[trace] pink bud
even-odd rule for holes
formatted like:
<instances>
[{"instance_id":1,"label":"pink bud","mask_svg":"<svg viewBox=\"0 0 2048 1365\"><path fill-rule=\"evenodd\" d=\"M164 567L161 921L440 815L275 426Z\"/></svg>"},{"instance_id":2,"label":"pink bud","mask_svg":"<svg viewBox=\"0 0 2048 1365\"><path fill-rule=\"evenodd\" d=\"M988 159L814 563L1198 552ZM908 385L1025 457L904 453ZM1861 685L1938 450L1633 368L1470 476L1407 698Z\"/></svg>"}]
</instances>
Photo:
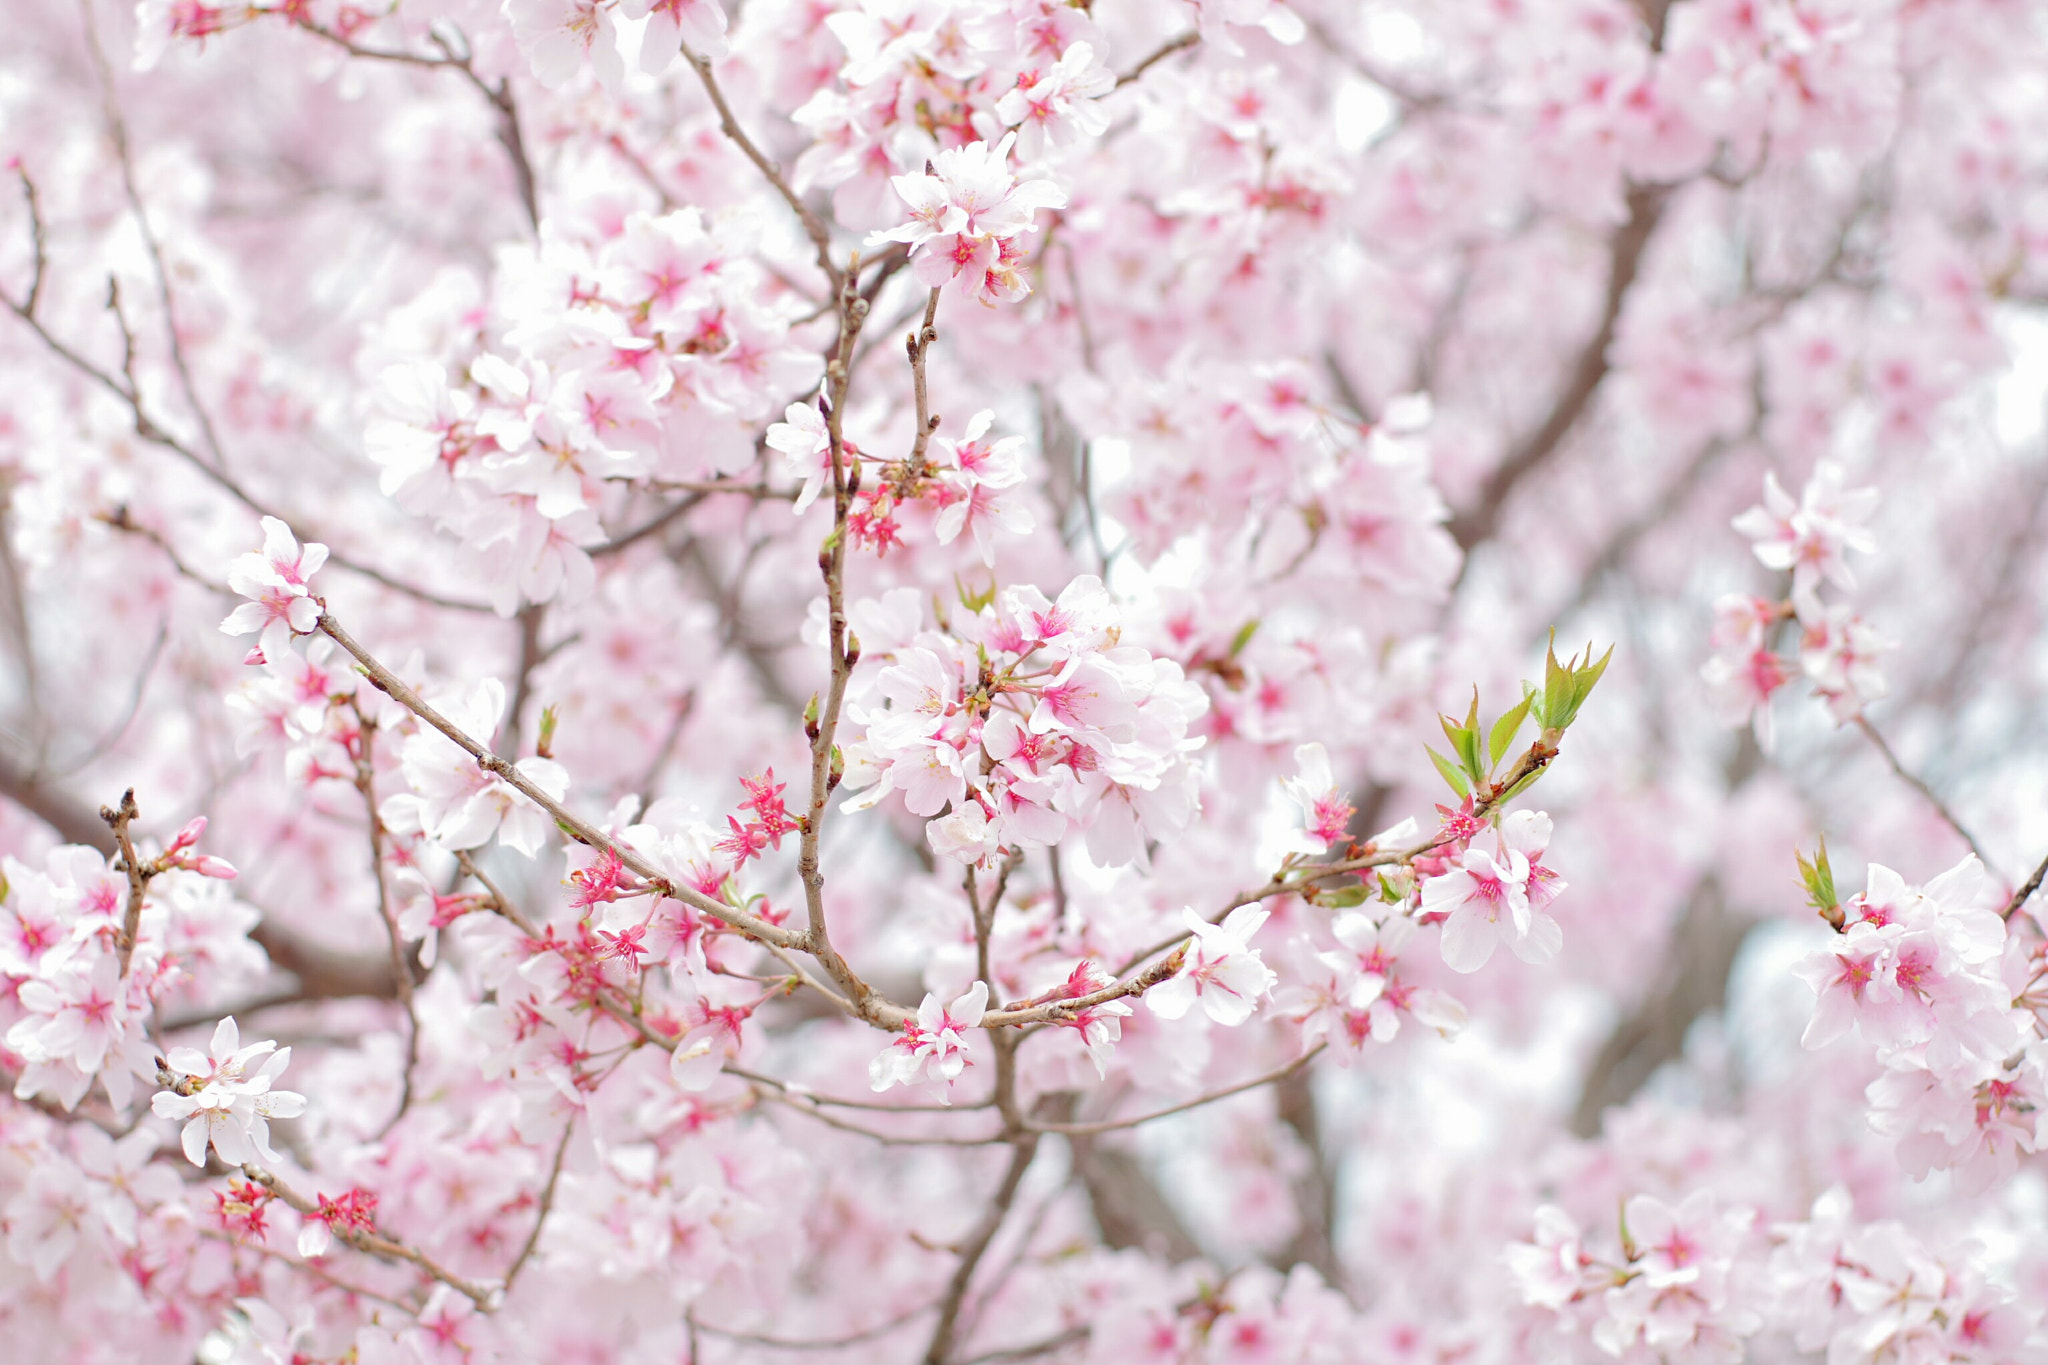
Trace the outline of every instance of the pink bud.
<instances>
[{"instance_id":1,"label":"pink bud","mask_svg":"<svg viewBox=\"0 0 2048 1365\"><path fill-rule=\"evenodd\" d=\"M208 855L199 855L185 865L200 875L225 880L232 880L238 876L237 870L224 860Z\"/></svg>"},{"instance_id":2,"label":"pink bud","mask_svg":"<svg viewBox=\"0 0 2048 1365\"><path fill-rule=\"evenodd\" d=\"M203 816L197 816L178 832L169 845L166 852L173 853L194 846L207 827L209 821Z\"/></svg>"}]
</instances>

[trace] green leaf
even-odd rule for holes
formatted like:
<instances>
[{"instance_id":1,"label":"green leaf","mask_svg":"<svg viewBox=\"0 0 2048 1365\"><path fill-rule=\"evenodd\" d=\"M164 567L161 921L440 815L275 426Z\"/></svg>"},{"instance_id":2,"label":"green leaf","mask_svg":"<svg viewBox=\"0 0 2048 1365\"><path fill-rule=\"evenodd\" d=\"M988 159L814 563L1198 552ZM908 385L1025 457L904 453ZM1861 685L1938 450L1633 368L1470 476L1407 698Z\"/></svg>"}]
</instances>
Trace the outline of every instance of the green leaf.
<instances>
[{"instance_id":1,"label":"green leaf","mask_svg":"<svg viewBox=\"0 0 2048 1365\"><path fill-rule=\"evenodd\" d=\"M1453 762L1426 745L1426 750L1437 769L1461 800L1469 794L1469 787L1465 776Z\"/></svg>"},{"instance_id":2,"label":"green leaf","mask_svg":"<svg viewBox=\"0 0 2048 1365\"><path fill-rule=\"evenodd\" d=\"M1497 720L1491 730L1488 744L1490 764L1497 765L1505 753L1511 746L1530 709L1533 693L1526 693L1520 703Z\"/></svg>"},{"instance_id":3,"label":"green leaf","mask_svg":"<svg viewBox=\"0 0 2048 1365\"><path fill-rule=\"evenodd\" d=\"M1820 913L1831 920L1839 916L1839 899L1823 836L1814 857L1810 862L1803 853L1795 853L1802 882L1807 892L1809 903Z\"/></svg>"},{"instance_id":4,"label":"green leaf","mask_svg":"<svg viewBox=\"0 0 2048 1365\"><path fill-rule=\"evenodd\" d=\"M1240 627L1233 639L1228 652L1230 658L1236 658L1255 636L1260 626L1260 620L1253 618Z\"/></svg>"},{"instance_id":5,"label":"green leaf","mask_svg":"<svg viewBox=\"0 0 2048 1365\"><path fill-rule=\"evenodd\" d=\"M1360 884L1325 893L1320 893L1316 899L1323 906L1335 909L1355 908L1365 903L1368 897L1368 888Z\"/></svg>"},{"instance_id":6,"label":"green leaf","mask_svg":"<svg viewBox=\"0 0 2048 1365\"><path fill-rule=\"evenodd\" d=\"M1558 728L1555 718L1567 704L1570 690L1570 673L1555 657L1553 630L1546 656L1542 709L1538 721L1546 729Z\"/></svg>"},{"instance_id":7,"label":"green leaf","mask_svg":"<svg viewBox=\"0 0 2048 1365\"><path fill-rule=\"evenodd\" d=\"M1610 645L1609 650L1596 662L1580 668L1575 674L1572 710L1574 718L1602 676L1612 657L1614 646ZM1591 661L1591 646L1589 642L1586 652L1587 659Z\"/></svg>"}]
</instances>

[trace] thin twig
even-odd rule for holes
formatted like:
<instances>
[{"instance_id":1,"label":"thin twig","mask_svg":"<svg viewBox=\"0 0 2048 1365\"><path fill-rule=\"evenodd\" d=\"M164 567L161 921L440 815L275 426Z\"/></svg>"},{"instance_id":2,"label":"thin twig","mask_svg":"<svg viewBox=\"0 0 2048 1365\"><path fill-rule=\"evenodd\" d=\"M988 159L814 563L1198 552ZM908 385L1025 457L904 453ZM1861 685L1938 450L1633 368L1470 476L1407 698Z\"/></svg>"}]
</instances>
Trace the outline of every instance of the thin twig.
<instances>
[{"instance_id":1,"label":"thin twig","mask_svg":"<svg viewBox=\"0 0 2048 1365\"><path fill-rule=\"evenodd\" d=\"M2022 886L2016 890L2001 912L2001 917L2008 921L2026 904L2043 883L2044 876L2048 876L2048 858L2044 858Z\"/></svg>"},{"instance_id":2,"label":"thin twig","mask_svg":"<svg viewBox=\"0 0 2048 1365\"><path fill-rule=\"evenodd\" d=\"M1033 1131L1058 1134L1087 1136L1126 1129L1201 1107L1252 1090L1279 1082L1299 1072L1324 1050L1327 1044L1319 1044L1281 1068L1219 1090L1211 1092L1178 1104L1126 1119L1076 1123L1032 1122Z\"/></svg>"},{"instance_id":3,"label":"thin twig","mask_svg":"<svg viewBox=\"0 0 2048 1365\"><path fill-rule=\"evenodd\" d=\"M491 1311L497 1299L496 1292L449 1271L418 1249L380 1233L341 1225L338 1220L328 1220L331 1233L338 1240L357 1250L388 1261L408 1263L467 1297L480 1308ZM302 1215L317 1217L320 1211L317 1203L292 1187L271 1171L246 1162L240 1169L247 1178L262 1186Z\"/></svg>"},{"instance_id":4,"label":"thin twig","mask_svg":"<svg viewBox=\"0 0 2048 1365\"><path fill-rule=\"evenodd\" d=\"M958 1317L976 1269L1008 1213L1037 1151L1037 1136L1028 1135L1013 1141L1010 1161L1001 1182L982 1218L961 1247L959 1259L939 1308L939 1318L924 1357L925 1365L946 1365L952 1351Z\"/></svg>"},{"instance_id":5,"label":"thin twig","mask_svg":"<svg viewBox=\"0 0 2048 1365\"><path fill-rule=\"evenodd\" d=\"M130 832L130 826L139 815L134 792L131 787L126 791L117 807L101 807L100 816L112 830L119 852L119 861L128 883L128 893L123 922L117 938L118 976L126 980L137 939L147 886L153 871L139 861Z\"/></svg>"},{"instance_id":6,"label":"thin twig","mask_svg":"<svg viewBox=\"0 0 2048 1365\"><path fill-rule=\"evenodd\" d=\"M938 1304L928 1303L905 1311L872 1327L832 1338L818 1339L791 1338L725 1329L701 1322L694 1322L697 1329L711 1335L738 1342L791 1351L831 1350L859 1344L885 1336L900 1329L933 1310Z\"/></svg>"},{"instance_id":7,"label":"thin twig","mask_svg":"<svg viewBox=\"0 0 2048 1365\"><path fill-rule=\"evenodd\" d=\"M1876 748L1896 776L1921 795L1942 820L1962 839L1982 863L1996 874L1996 869L1977 841L1946 804L1925 782L1905 768L1886 740L1865 715L1859 713L1853 722Z\"/></svg>"},{"instance_id":8,"label":"thin twig","mask_svg":"<svg viewBox=\"0 0 2048 1365\"><path fill-rule=\"evenodd\" d=\"M751 937L794 949L807 949L806 936L715 900L668 878L636 850L607 836L540 789L514 765L450 722L355 640L330 613L322 611L316 628L334 640L362 666L365 676L376 687L470 755L484 771L490 772L551 815L570 837L594 849L609 851L663 896L684 903ZM913 1016L910 1011L894 1005L902 1014L893 1027Z\"/></svg>"},{"instance_id":9,"label":"thin twig","mask_svg":"<svg viewBox=\"0 0 2048 1365\"><path fill-rule=\"evenodd\" d=\"M1196 46L1201 41L1199 31L1189 30L1168 40L1144 58L1128 72L1121 75L1116 79L1115 88L1120 88L1139 79L1153 66L1178 52Z\"/></svg>"},{"instance_id":10,"label":"thin twig","mask_svg":"<svg viewBox=\"0 0 2048 1365\"><path fill-rule=\"evenodd\" d=\"M378 914L386 932L397 996L407 1020L407 1039L399 1103L375 1136L380 1141L408 1112L414 1093L414 1077L419 1055L419 1022L414 1000L415 987L413 961L390 898L384 866L386 830L379 814L374 777L376 724L351 702L356 714L360 738L354 782L365 806Z\"/></svg>"},{"instance_id":11,"label":"thin twig","mask_svg":"<svg viewBox=\"0 0 2048 1365\"><path fill-rule=\"evenodd\" d=\"M805 204L790 186L776 163L769 159L740 126L714 74L712 60L692 51L685 45L682 52L696 73L719 118L721 130L757 168L793 211L813 245L818 263L836 295L842 290L842 273L833 260L830 234L823 220Z\"/></svg>"},{"instance_id":12,"label":"thin twig","mask_svg":"<svg viewBox=\"0 0 2048 1365\"><path fill-rule=\"evenodd\" d=\"M575 1118L573 1112L565 1125L552 1159L548 1177L539 1199L535 1221L521 1249L505 1273L502 1284L508 1294L519 1275L534 1253L551 1210L567 1150L574 1131Z\"/></svg>"}]
</instances>

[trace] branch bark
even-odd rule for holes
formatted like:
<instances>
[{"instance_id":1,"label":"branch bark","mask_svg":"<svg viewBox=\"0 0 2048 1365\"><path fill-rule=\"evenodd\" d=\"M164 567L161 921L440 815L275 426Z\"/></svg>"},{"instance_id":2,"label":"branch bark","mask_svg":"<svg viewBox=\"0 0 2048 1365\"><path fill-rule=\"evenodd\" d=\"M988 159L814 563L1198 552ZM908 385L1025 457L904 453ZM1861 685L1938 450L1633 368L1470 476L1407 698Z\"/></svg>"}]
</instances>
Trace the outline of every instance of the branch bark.
<instances>
[{"instance_id":1,"label":"branch bark","mask_svg":"<svg viewBox=\"0 0 2048 1365\"><path fill-rule=\"evenodd\" d=\"M1485 482L1474 504L1453 519L1449 530L1466 552L1495 535L1504 506L1520 484L1550 459L1584 415L1609 370L1608 356L1629 291L1637 276L1644 253L1667 205L1671 187L1657 185L1632 186L1627 195L1628 218L1609 240L1608 278L1599 323L1577 356L1564 387L1540 425L1517 443Z\"/></svg>"}]
</instances>

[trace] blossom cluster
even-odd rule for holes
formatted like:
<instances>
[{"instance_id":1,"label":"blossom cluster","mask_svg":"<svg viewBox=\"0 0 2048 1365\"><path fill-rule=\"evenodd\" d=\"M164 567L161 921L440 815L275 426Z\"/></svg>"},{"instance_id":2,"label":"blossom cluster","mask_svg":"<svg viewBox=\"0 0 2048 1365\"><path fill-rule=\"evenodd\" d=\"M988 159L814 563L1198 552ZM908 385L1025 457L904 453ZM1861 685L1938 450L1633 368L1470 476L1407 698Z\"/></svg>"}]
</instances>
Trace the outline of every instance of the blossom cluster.
<instances>
[{"instance_id":1,"label":"blossom cluster","mask_svg":"<svg viewBox=\"0 0 2048 1365\"><path fill-rule=\"evenodd\" d=\"M1796 969L1817 993L1814 1013L1802 1039L1808 1048L1824 1048L1855 1030L1885 1068L1868 1090L1873 1127L1897 1141L1900 1161L1916 1177L1950 1169L1961 1187L1978 1191L2011 1176L2021 1157L2048 1142L2048 1045L2039 1011L2020 1004L2041 968L2040 955L2008 935L1988 874L1973 855L1921 887L1910 886L1894 870L1871 863L1865 889L1833 910L1835 935Z\"/></svg>"},{"instance_id":2,"label":"blossom cluster","mask_svg":"<svg viewBox=\"0 0 2048 1365\"><path fill-rule=\"evenodd\" d=\"M1189 756L1201 743L1187 732L1207 701L1176 664L1119 642L1118 610L1098 578L1083 575L1069 583L1054 601L1030 586L1003 588L977 609L954 616L943 630L922 628L916 594L898 589L853 617L864 642L865 688L847 710L860 735L845 751L845 785L862 793L850 806L865 809L898 792L906 810L927 820L926 837L937 855L987 869L1009 850L1047 846L1078 834L1097 863L1113 867L1143 860L1145 840L1184 829L1195 812L1195 776Z\"/></svg>"},{"instance_id":3,"label":"blossom cluster","mask_svg":"<svg viewBox=\"0 0 2048 1365\"><path fill-rule=\"evenodd\" d=\"M14 1093L21 1099L45 1098L72 1110L98 1082L117 1112L129 1110L138 1078L148 1083L156 1077L150 1018L159 1001L184 999L260 975L264 954L245 937L258 919L253 909L233 898L224 883L235 874L225 862L193 850L206 822L197 819L146 865L150 872L131 926L128 913L134 893L128 876L95 849L60 846L34 866L10 857L0 860L0 1022L5 1024L5 1051L16 1059Z\"/></svg>"},{"instance_id":4,"label":"blossom cluster","mask_svg":"<svg viewBox=\"0 0 2048 1365\"><path fill-rule=\"evenodd\" d=\"M364 362L383 361L365 444L386 493L478 554L492 568L492 605L507 615L520 603L583 600L595 580L589 551L603 541L608 485L712 479L744 470L754 459L757 424L817 379L818 358L792 343L789 327L803 304L776 289L746 245L747 223L714 219L691 207L657 214L637 212L589 232L550 231L537 246L502 252L479 327L471 284L451 281L416 304L420 327L443 328L451 340L443 350L423 354L394 335Z\"/></svg>"},{"instance_id":5,"label":"blossom cluster","mask_svg":"<svg viewBox=\"0 0 2048 1365\"><path fill-rule=\"evenodd\" d=\"M1781 623L1797 623L1797 666L1839 722L1852 720L1887 691L1877 657L1893 646L1846 603L1821 601L1822 585L1850 591L1856 585L1846 554L1875 550L1876 541L1864 525L1878 502L1875 489L1848 490L1841 465L1823 460L1795 503L1773 474L1766 474L1764 502L1735 518L1734 528L1750 539L1755 557L1767 568L1789 575L1789 596L1781 601L1742 595L1726 595L1715 604L1712 640L1715 652L1702 669L1723 720L1736 725L1753 720L1759 743L1769 749L1774 731L1770 706L1774 694L1794 676L1777 643Z\"/></svg>"},{"instance_id":6,"label":"blossom cluster","mask_svg":"<svg viewBox=\"0 0 2048 1365\"><path fill-rule=\"evenodd\" d=\"M914 216L886 239L910 243L926 258L919 277L932 287L957 278L964 293L987 300L1022 297L1014 238L1034 207L1056 207L1063 200L1047 183L1029 181L1015 190L1002 165L1012 144L1028 162L1048 161L1063 148L1101 136L1110 118L1099 102L1116 84L1101 55L1109 44L1089 11L1016 0L990 0L986 3L902 5L890 0L866 0L831 14L824 23L840 52L825 59L837 74L791 114L812 140L794 167L792 182L801 193L814 187L834 190L834 208L844 222L881 227L894 218L891 184Z\"/></svg>"},{"instance_id":7,"label":"blossom cluster","mask_svg":"<svg viewBox=\"0 0 2048 1365\"><path fill-rule=\"evenodd\" d=\"M1781 1333L1806 1352L1825 1352L1830 1362L1966 1361L2016 1365L2041 1358L2040 1311L1986 1280L1980 1258L1963 1247L1946 1256L1895 1221L1856 1223L1847 1191L1838 1185L1816 1201L1807 1220L1772 1225L1755 1207L1730 1203L1703 1189L1675 1203L1640 1193L1625 1200L1616 1232L1589 1235L1560 1207L1538 1208L1533 1240L1510 1247L1507 1263L1524 1302L1550 1316L1555 1327L1569 1336L1583 1333L1599 1353L1610 1358L1729 1363L1748 1359L1764 1333Z\"/></svg>"},{"instance_id":8,"label":"blossom cluster","mask_svg":"<svg viewBox=\"0 0 2048 1365\"><path fill-rule=\"evenodd\" d=\"M170 1086L151 1097L154 1114L181 1124L181 1148L192 1165L204 1166L209 1145L229 1165L240 1165L259 1157L274 1163L280 1159L269 1144L269 1119L298 1117L306 1108L305 1096L272 1087L289 1062L291 1050L266 1039L243 1048L233 1016L220 1020L206 1052L187 1047L172 1048L164 1060Z\"/></svg>"}]
</instances>

